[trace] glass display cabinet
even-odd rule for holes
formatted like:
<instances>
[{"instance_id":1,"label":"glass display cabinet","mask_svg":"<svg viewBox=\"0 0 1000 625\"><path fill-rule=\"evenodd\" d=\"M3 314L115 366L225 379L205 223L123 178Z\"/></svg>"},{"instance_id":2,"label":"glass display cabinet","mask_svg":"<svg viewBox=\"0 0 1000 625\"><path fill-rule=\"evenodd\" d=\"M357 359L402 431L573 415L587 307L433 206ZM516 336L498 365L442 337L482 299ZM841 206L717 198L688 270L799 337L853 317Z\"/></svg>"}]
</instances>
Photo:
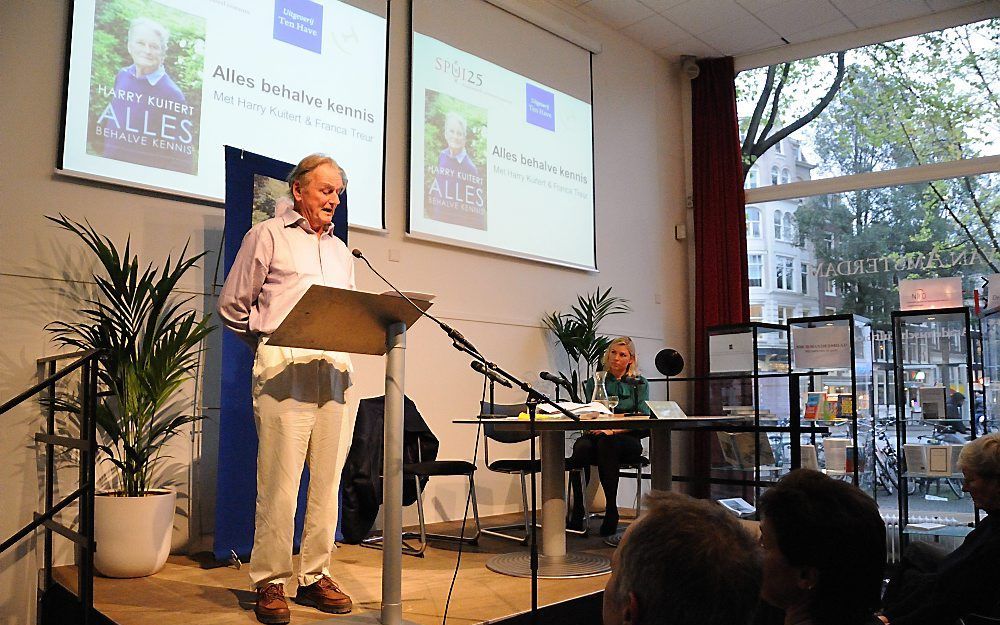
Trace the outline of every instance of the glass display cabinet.
<instances>
[{"instance_id":1,"label":"glass display cabinet","mask_svg":"<svg viewBox=\"0 0 1000 625\"><path fill-rule=\"evenodd\" d=\"M666 380L668 398L673 385L680 383L694 384L695 403L707 414L742 417L740 422L698 427L695 441L694 476L677 476L679 480L697 483L694 489L714 499L741 498L755 506L762 490L774 484L781 475L801 465L800 441L802 435L828 434L830 428L825 424L799 424L798 374L792 373L789 358L788 325L752 323L718 326L707 329L708 375L697 377L672 377Z\"/></svg>"},{"instance_id":2,"label":"glass display cabinet","mask_svg":"<svg viewBox=\"0 0 1000 625\"><path fill-rule=\"evenodd\" d=\"M789 414L789 373L790 367L786 326L754 322L745 324L719 326L708 329L709 375L698 382L711 414L745 417L744 424L719 426L710 438L711 454L709 479L711 496L716 499L737 496L755 503L762 488L772 484L790 466L788 438L787 425Z\"/></svg>"},{"instance_id":3,"label":"glass display cabinet","mask_svg":"<svg viewBox=\"0 0 1000 625\"><path fill-rule=\"evenodd\" d=\"M933 535L937 541L944 537L961 539L975 523L977 514L969 497L962 492L963 477L957 466L957 459L964 445L982 433L979 418L983 394L983 342L978 323L965 307L892 312L892 323L896 404L896 451L901 463L898 486L898 502L902 547L915 535Z\"/></svg>"},{"instance_id":4,"label":"glass display cabinet","mask_svg":"<svg viewBox=\"0 0 1000 625\"><path fill-rule=\"evenodd\" d=\"M873 364L872 345L872 325L868 318L851 314L789 318L788 346L794 383L798 385L799 416L803 425L822 423L830 428L826 435L809 434L801 440L803 454L801 466L823 470L827 475L848 480L873 491L876 485L874 455L877 426L872 415Z\"/></svg>"},{"instance_id":5,"label":"glass display cabinet","mask_svg":"<svg viewBox=\"0 0 1000 625\"><path fill-rule=\"evenodd\" d=\"M974 416L979 426L979 435L999 430L998 417L1000 413L1000 307L984 314L981 318L983 359L984 366L982 390L974 390L975 400Z\"/></svg>"}]
</instances>

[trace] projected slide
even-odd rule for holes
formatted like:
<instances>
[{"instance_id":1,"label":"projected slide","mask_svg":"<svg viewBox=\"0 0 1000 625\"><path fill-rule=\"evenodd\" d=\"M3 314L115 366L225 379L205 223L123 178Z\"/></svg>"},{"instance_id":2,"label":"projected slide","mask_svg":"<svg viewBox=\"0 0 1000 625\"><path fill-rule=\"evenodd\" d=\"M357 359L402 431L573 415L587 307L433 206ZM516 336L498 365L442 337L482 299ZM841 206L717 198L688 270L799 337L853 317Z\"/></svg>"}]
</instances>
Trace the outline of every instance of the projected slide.
<instances>
[{"instance_id":1,"label":"projected slide","mask_svg":"<svg viewBox=\"0 0 1000 625\"><path fill-rule=\"evenodd\" d=\"M427 36L414 33L410 214L410 233L585 268L595 267L592 132L591 105Z\"/></svg>"},{"instance_id":2,"label":"projected slide","mask_svg":"<svg viewBox=\"0 0 1000 625\"><path fill-rule=\"evenodd\" d=\"M382 193L386 22L384 17L335 0L259 0L251 3L222 0L75 0L62 169L70 173L217 200L224 196L224 145L230 145L293 163L312 151L331 154L345 168L349 178L352 224L382 228ZM385 0L371 2L384 13Z\"/></svg>"}]
</instances>

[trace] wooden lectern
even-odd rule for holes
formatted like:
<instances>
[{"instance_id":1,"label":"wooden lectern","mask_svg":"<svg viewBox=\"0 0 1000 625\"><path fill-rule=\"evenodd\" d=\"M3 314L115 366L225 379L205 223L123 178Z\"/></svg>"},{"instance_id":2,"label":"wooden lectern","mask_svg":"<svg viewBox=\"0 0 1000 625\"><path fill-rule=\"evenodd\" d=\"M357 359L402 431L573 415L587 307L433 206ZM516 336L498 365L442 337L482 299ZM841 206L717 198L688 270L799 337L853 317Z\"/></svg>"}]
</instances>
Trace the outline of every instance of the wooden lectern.
<instances>
[{"instance_id":1,"label":"wooden lectern","mask_svg":"<svg viewBox=\"0 0 1000 625\"><path fill-rule=\"evenodd\" d=\"M401 589L402 537L402 470L405 332L422 314L402 297L313 285L309 288L268 341L270 345L377 355L386 354L383 487L383 543L381 624L386 625L402 625ZM416 300L415 304L423 311L431 306L430 301Z\"/></svg>"}]
</instances>

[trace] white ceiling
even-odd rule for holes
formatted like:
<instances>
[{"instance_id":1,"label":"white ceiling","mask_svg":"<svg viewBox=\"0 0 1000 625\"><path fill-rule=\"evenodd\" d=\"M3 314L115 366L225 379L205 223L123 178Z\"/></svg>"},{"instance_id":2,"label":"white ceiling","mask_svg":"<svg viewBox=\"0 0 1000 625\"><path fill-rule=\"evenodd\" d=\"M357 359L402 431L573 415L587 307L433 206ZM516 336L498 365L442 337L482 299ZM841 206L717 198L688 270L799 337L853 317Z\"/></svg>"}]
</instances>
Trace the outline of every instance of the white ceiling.
<instances>
[{"instance_id":1,"label":"white ceiling","mask_svg":"<svg viewBox=\"0 0 1000 625\"><path fill-rule=\"evenodd\" d=\"M698 57L739 56L785 45L807 42L928 15L978 3L982 0L560 0L566 5L571 6L619 31L663 56L690 55Z\"/></svg>"}]
</instances>

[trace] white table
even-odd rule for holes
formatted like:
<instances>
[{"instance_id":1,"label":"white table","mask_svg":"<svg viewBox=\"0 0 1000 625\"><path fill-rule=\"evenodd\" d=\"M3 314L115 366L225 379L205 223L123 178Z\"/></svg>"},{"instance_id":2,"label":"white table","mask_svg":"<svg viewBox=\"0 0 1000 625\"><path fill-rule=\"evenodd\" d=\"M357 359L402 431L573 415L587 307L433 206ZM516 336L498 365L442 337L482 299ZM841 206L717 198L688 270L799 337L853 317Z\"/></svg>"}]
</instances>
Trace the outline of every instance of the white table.
<instances>
[{"instance_id":1,"label":"white table","mask_svg":"<svg viewBox=\"0 0 1000 625\"><path fill-rule=\"evenodd\" d=\"M567 552L565 527L566 511L565 488L565 432L610 429L650 430L651 487L655 490L672 490L672 466L671 433L675 430L729 422L734 423L745 421L747 417L695 417L660 419L652 419L645 415L618 415L611 417L574 421L564 417L545 417L536 419L535 428L541 438L541 549L539 559L539 578L585 577L607 573L610 569L610 559L598 554ZM520 577L530 577L530 554L522 551L494 557L487 565L491 570ZM530 429L529 420L511 417L487 420L498 430L513 430L522 431ZM480 419L460 419L453 422L463 424L478 424Z\"/></svg>"}]
</instances>

